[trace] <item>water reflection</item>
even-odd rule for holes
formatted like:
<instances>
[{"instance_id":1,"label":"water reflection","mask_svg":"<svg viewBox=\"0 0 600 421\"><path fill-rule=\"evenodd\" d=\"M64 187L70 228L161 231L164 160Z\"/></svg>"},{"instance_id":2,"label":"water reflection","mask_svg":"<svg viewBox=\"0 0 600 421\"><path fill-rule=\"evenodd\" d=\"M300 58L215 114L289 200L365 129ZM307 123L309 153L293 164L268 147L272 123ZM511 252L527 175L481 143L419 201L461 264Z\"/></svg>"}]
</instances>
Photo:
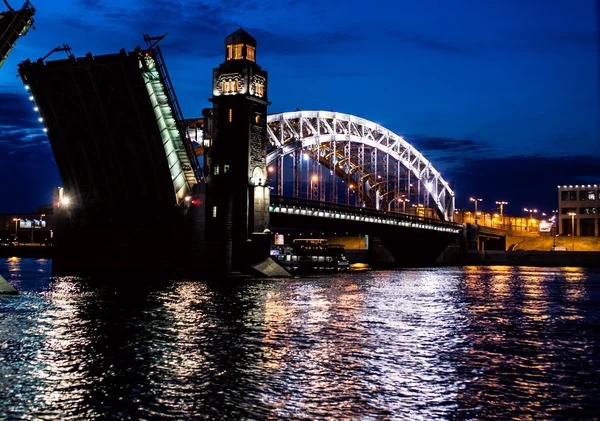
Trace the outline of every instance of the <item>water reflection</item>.
<instances>
[{"instance_id":1,"label":"water reflection","mask_svg":"<svg viewBox=\"0 0 600 421\"><path fill-rule=\"evenodd\" d=\"M23 259L3 262L2 275L19 283L26 293L0 302L0 418L121 419L541 419L593 419L598 415L594 401L600 390L598 347L600 274L573 268L476 267L352 273L336 276L247 282L236 287L182 280L149 282L138 288L127 288L128 283L106 279L98 283L67 277L49 279L44 261Z\"/></svg>"},{"instance_id":2,"label":"water reflection","mask_svg":"<svg viewBox=\"0 0 600 421\"><path fill-rule=\"evenodd\" d=\"M470 372L477 372L461 395L461 405L467 413L472 413L474 407L480 406L479 414L484 418L558 419L562 417L570 420L574 413L576 419L587 419L593 406L584 385L590 381L589 364L596 364L598 356L589 352L590 340L585 330L579 330L574 321L589 317L580 301L573 305L575 300L583 300L586 296L585 285L582 281L583 269L553 269L518 267L493 267L489 268L467 268L466 294L472 314L472 323L469 330L473 345L464 364L465 376ZM489 402L493 405L482 406L480 402Z\"/></svg>"}]
</instances>

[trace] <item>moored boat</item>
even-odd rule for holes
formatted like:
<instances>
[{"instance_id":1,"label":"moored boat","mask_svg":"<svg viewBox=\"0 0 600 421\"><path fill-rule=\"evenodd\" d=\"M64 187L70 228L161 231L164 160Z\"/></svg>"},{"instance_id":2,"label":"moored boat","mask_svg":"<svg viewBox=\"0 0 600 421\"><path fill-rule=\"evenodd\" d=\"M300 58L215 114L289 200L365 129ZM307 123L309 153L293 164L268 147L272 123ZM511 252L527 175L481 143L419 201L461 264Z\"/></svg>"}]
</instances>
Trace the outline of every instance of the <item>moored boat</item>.
<instances>
[{"instance_id":1,"label":"moored boat","mask_svg":"<svg viewBox=\"0 0 600 421\"><path fill-rule=\"evenodd\" d=\"M271 249L271 258L287 270L292 273L329 272L345 271L349 269L349 263L345 255L345 251L342 245L331 244L325 239L295 239L291 245L274 245Z\"/></svg>"}]
</instances>

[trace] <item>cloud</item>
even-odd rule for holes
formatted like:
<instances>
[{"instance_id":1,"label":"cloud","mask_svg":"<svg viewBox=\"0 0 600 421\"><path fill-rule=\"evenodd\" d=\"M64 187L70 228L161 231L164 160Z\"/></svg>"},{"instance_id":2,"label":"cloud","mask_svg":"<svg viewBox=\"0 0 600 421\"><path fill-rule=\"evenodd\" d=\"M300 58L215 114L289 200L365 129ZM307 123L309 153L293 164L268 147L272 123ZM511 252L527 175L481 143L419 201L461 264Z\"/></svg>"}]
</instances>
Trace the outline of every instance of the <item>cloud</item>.
<instances>
[{"instance_id":1,"label":"cloud","mask_svg":"<svg viewBox=\"0 0 600 421\"><path fill-rule=\"evenodd\" d=\"M0 213L19 212L32 212L40 205L50 203L52 187L60 185L60 181L48 139L44 133L25 91L21 94L0 92L0 157L4 157L0 164L0 179L6 181L0 184L0 197L7 198L17 198L18 202L7 200L0 201Z\"/></svg>"}]
</instances>

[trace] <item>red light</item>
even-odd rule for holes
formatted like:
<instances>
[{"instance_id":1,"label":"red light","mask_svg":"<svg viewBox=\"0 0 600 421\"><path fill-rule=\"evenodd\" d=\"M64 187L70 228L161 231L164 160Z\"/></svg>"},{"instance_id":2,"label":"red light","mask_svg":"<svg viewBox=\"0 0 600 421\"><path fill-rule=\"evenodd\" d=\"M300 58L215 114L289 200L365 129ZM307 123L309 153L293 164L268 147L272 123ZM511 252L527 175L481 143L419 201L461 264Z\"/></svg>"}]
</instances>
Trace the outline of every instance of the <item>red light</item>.
<instances>
[{"instance_id":1,"label":"red light","mask_svg":"<svg viewBox=\"0 0 600 421\"><path fill-rule=\"evenodd\" d=\"M193 201L192 199L192 204L196 206L198 206L200 204L200 200L198 199L194 199Z\"/></svg>"}]
</instances>

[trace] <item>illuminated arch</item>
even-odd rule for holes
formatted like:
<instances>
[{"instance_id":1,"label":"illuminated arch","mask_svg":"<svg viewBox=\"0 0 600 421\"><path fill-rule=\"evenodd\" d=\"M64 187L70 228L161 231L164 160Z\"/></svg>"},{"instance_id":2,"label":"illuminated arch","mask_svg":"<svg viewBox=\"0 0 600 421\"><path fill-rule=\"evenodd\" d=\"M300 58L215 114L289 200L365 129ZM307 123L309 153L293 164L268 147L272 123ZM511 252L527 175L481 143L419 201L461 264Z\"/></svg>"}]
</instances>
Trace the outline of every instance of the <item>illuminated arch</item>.
<instances>
[{"instance_id":1,"label":"illuminated arch","mask_svg":"<svg viewBox=\"0 0 600 421\"><path fill-rule=\"evenodd\" d=\"M267 159L268 164L272 164L281 156L298 151L304 151L341 176L354 175L361 185L357 186L366 189L365 196L369 195L371 201L376 196L383 197L388 201L403 196L400 187L391 192L390 185L400 186L400 167L421 186L426 189L426 193L433 202L432 206L442 220L453 220L455 194L439 173L423 155L401 137L373 122L354 116L335 112L319 111L297 111L271 115L268 116L268 133L271 147ZM390 166L398 169L392 174L389 170Z\"/></svg>"}]
</instances>

